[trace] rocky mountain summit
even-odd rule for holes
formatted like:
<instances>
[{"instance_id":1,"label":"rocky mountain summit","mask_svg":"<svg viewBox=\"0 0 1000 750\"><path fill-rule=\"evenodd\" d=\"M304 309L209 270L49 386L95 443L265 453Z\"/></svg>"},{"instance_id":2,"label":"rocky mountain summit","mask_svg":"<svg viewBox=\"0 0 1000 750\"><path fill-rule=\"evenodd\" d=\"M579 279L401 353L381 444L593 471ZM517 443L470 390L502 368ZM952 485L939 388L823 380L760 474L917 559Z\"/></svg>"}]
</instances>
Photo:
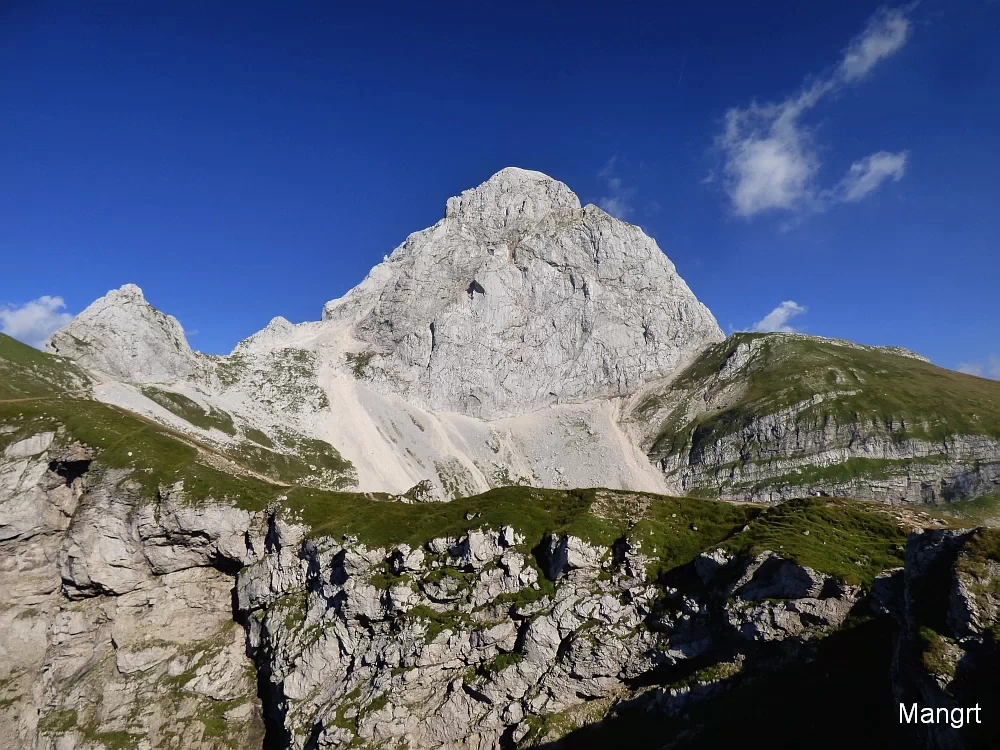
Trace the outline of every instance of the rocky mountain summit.
<instances>
[{"instance_id":1,"label":"rocky mountain summit","mask_svg":"<svg viewBox=\"0 0 1000 750\"><path fill-rule=\"evenodd\" d=\"M195 377L202 368L204 357L197 354L190 348L181 325L174 317L163 313L148 305L140 288L133 284L127 284L93 303L75 318L69 327L55 333L47 344L48 350L76 361L82 366L117 379L140 383L171 382Z\"/></svg>"},{"instance_id":2,"label":"rocky mountain summit","mask_svg":"<svg viewBox=\"0 0 1000 750\"><path fill-rule=\"evenodd\" d=\"M355 289L324 307L324 320L353 322L355 337L373 347L366 352L365 379L382 389L435 410L456 411L487 419L523 414L550 404L632 394L646 381L672 374L723 336L713 316L694 296L653 240L636 227L610 216L594 205L581 208L578 198L563 184L537 172L508 167L478 187L448 201L445 218L431 228L411 235Z\"/></svg>"}]
</instances>

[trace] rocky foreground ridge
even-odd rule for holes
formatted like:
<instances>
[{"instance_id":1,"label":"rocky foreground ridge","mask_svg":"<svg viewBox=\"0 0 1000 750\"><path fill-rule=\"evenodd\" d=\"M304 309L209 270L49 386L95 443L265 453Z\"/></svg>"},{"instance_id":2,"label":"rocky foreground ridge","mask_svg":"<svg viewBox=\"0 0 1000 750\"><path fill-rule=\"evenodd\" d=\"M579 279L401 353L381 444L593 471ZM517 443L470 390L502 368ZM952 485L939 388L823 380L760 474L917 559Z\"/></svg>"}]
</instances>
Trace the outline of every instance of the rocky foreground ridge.
<instances>
[{"instance_id":1,"label":"rocky foreground ridge","mask_svg":"<svg viewBox=\"0 0 1000 750\"><path fill-rule=\"evenodd\" d=\"M599 741L603 730L638 747L703 747L726 728L724 705L751 706L789 680L798 690L825 682L795 670L850 669L851 699L887 710L845 734L826 728L829 737L896 737L895 699L949 707L977 700L992 711L1000 589L1000 536L989 530L948 530L948 521L846 501L813 498L772 508L611 491L503 490L437 507L450 511L428 520L426 506L354 496L316 497L300 508L277 487L254 508L236 497L198 499L191 476L150 489L141 461L130 470L106 466L99 450L76 441L65 429L29 434L5 413L0 464L0 654L0 743L13 748L116 748L533 747L560 740L569 748ZM960 733L918 726L912 738L930 747L979 747L981 726ZM833 683L825 700L845 702ZM250 479L239 498L260 491Z\"/></svg>"},{"instance_id":2,"label":"rocky foreground ridge","mask_svg":"<svg viewBox=\"0 0 1000 750\"><path fill-rule=\"evenodd\" d=\"M97 300L49 342L49 350L74 360L96 379L95 397L160 422L216 447L250 471L288 483L449 499L513 484L562 488L589 486L772 502L818 493L906 503L939 503L1000 493L1000 384L943 370L906 351L789 334L724 334L654 242L638 228L581 202L566 185L540 173L510 167L448 201L442 221L410 236L349 293L325 305L321 321L294 325L279 317L221 358L192 351L177 320L153 308L133 284Z\"/></svg>"}]
</instances>

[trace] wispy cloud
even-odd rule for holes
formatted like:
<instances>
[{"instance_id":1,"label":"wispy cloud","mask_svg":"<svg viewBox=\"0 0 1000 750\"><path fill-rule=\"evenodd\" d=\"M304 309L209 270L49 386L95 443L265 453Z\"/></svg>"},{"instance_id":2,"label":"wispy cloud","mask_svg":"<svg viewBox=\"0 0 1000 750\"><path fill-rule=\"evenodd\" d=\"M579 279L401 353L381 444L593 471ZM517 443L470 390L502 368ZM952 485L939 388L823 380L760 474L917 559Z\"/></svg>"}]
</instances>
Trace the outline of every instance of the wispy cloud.
<instances>
[{"instance_id":1,"label":"wispy cloud","mask_svg":"<svg viewBox=\"0 0 1000 750\"><path fill-rule=\"evenodd\" d=\"M759 321L753 325L752 330L756 332L773 332L794 333L800 330L789 325L790 321L807 312L808 308L791 300L783 302Z\"/></svg>"},{"instance_id":2,"label":"wispy cloud","mask_svg":"<svg viewBox=\"0 0 1000 750\"><path fill-rule=\"evenodd\" d=\"M0 307L0 331L33 347L41 348L48 337L71 321L74 316L64 311L65 303L62 297L46 295L19 306L11 305Z\"/></svg>"},{"instance_id":3,"label":"wispy cloud","mask_svg":"<svg viewBox=\"0 0 1000 750\"><path fill-rule=\"evenodd\" d=\"M839 66L838 73L845 82L852 82L865 78L879 61L894 54L906 43L910 29L910 23L904 8L890 9L882 8L870 20L865 30L848 45Z\"/></svg>"},{"instance_id":4,"label":"wispy cloud","mask_svg":"<svg viewBox=\"0 0 1000 750\"><path fill-rule=\"evenodd\" d=\"M597 175L605 181L608 194L598 199L598 205L609 214L623 220L624 220L635 211L631 201L635 193L635 188L626 188L621 178L617 176L615 170L617 155L611 157Z\"/></svg>"},{"instance_id":5,"label":"wispy cloud","mask_svg":"<svg viewBox=\"0 0 1000 750\"><path fill-rule=\"evenodd\" d=\"M907 41L911 27L905 9L881 9L872 17L864 31L847 46L838 65L831 73L804 86L782 102L762 104L754 102L743 108L735 107L726 112L722 133L715 139L724 156L725 186L735 214L746 217L770 210L820 210L831 203L859 200L873 191L889 176L898 181L905 171L907 154L881 151L857 161L834 189L823 190L815 183L821 162L812 130L802 122L802 117L830 93L864 79L879 61L897 52Z\"/></svg>"},{"instance_id":6,"label":"wispy cloud","mask_svg":"<svg viewBox=\"0 0 1000 750\"><path fill-rule=\"evenodd\" d=\"M909 152L892 153L881 151L855 162L835 190L836 198L849 203L859 201L878 188L884 180L890 178L898 182L904 175Z\"/></svg>"},{"instance_id":7,"label":"wispy cloud","mask_svg":"<svg viewBox=\"0 0 1000 750\"><path fill-rule=\"evenodd\" d=\"M984 362L960 364L957 369L961 372L972 375L1000 380L1000 355L993 355Z\"/></svg>"}]
</instances>

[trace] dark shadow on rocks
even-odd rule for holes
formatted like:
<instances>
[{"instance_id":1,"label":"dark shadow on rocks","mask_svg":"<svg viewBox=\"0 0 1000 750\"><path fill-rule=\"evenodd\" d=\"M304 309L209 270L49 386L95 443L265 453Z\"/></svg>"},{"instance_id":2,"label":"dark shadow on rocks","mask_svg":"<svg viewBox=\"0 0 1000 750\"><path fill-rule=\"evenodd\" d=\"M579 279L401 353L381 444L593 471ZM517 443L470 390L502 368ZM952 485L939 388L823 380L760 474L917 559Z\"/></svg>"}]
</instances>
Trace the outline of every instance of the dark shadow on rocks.
<instances>
[{"instance_id":1,"label":"dark shadow on rocks","mask_svg":"<svg viewBox=\"0 0 1000 750\"><path fill-rule=\"evenodd\" d=\"M890 618L878 618L823 639L813 660L794 663L786 668L745 681L734 682L726 692L685 708L679 715L665 716L647 710L648 702L640 700L620 705L606 721L574 731L559 741L540 746L554 750L670 748L674 750L731 747L760 747L807 748L811 750L843 750L847 748L877 748L889 750L906 746L898 725L898 705L894 701L890 680L894 627Z\"/></svg>"}]
</instances>

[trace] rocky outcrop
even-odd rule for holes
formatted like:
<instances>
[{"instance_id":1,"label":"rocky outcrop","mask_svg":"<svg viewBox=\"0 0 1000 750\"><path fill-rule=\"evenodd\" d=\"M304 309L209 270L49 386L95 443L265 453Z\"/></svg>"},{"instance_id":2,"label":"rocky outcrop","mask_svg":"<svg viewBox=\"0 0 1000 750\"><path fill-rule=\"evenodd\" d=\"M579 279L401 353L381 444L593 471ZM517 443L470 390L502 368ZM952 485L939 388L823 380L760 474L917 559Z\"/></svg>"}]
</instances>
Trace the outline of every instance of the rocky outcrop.
<instances>
[{"instance_id":1,"label":"rocky outcrop","mask_svg":"<svg viewBox=\"0 0 1000 750\"><path fill-rule=\"evenodd\" d=\"M0 461L0 623L0 746L41 750L126 747L210 749L260 746L264 730L252 662L246 658L244 631L233 621L232 596L234 571L263 554L265 534L251 515L225 506L192 507L183 501L179 486L163 494L156 503L141 500L129 478L121 472L92 472L90 450L76 443L60 448L52 433L40 433L7 445Z\"/></svg>"},{"instance_id":2,"label":"rocky outcrop","mask_svg":"<svg viewBox=\"0 0 1000 750\"><path fill-rule=\"evenodd\" d=\"M434 538L420 545L371 546L354 537L313 535L278 507L257 514L216 502L190 502L181 484L162 486L154 499L145 499L128 471L93 467L90 449L43 432L8 444L0 468L0 592L8 606L1 616L0 743L66 750L134 744L143 748L259 746L297 748L344 747L360 741L382 747L492 747L540 742L555 730L551 720L585 710L590 722L644 679L670 686L639 697L669 715L772 663L776 652L757 658L762 647L797 655L840 625L862 599L858 590L769 552L745 559L714 548L678 571L678 585L646 577L649 560L638 543L622 539L609 549L563 533L530 541L512 526L474 527L460 536ZM692 672L719 661L713 672Z\"/></svg>"},{"instance_id":3,"label":"rocky outcrop","mask_svg":"<svg viewBox=\"0 0 1000 750\"><path fill-rule=\"evenodd\" d=\"M860 591L768 552L748 561L714 550L687 567L702 576L702 583L675 588L646 578L644 556L627 544L608 550L572 536L549 536L531 555L511 527L473 530L461 538L436 538L419 551L406 546L372 549L352 538L302 541L293 550L283 545L240 573L237 590L261 673L267 676L273 720L290 748L347 747L360 740L381 747L494 747L540 743L550 735L550 717L565 717L600 700L605 709L653 673L668 683L671 672L680 676L675 686L641 694L652 710L670 714L726 688L744 671L764 668L781 653L802 656L819 639L840 627L855 606L867 607ZM717 662L721 666L692 675L694 667ZM754 654L771 647L766 660L758 663Z\"/></svg>"},{"instance_id":4,"label":"rocky outcrop","mask_svg":"<svg viewBox=\"0 0 1000 750\"><path fill-rule=\"evenodd\" d=\"M508 167L478 187L448 201L445 218L427 230L413 234L349 294L325 305L324 320L352 323L355 337L369 344L365 381L428 408L491 418L522 414L550 404L632 394L647 380L676 372L708 345L722 340L721 330L708 310L695 298L659 247L638 228L610 216L595 206L583 206L566 185L537 172Z\"/></svg>"},{"instance_id":5,"label":"rocky outcrop","mask_svg":"<svg viewBox=\"0 0 1000 750\"><path fill-rule=\"evenodd\" d=\"M954 750L994 746L997 736L994 718L1000 706L1000 696L995 679L1000 660L996 637L1000 627L1000 538L994 530L980 529L963 531L937 531L911 535L907 545L905 570L895 573L896 585L884 590L883 597L899 622L900 630L893 661L893 684L896 698L905 708L933 709L934 721L922 721L917 713L914 721L904 724L912 739L924 747ZM980 710L970 713L965 712L978 706Z\"/></svg>"},{"instance_id":6,"label":"rocky outcrop","mask_svg":"<svg viewBox=\"0 0 1000 750\"><path fill-rule=\"evenodd\" d=\"M157 383L196 378L202 375L205 364L201 356L192 351L176 318L158 311L146 301L140 288L133 284L127 284L97 300L74 318L70 325L54 334L45 345L49 351L72 359L82 366L109 375L117 380L140 383Z\"/></svg>"}]
</instances>

